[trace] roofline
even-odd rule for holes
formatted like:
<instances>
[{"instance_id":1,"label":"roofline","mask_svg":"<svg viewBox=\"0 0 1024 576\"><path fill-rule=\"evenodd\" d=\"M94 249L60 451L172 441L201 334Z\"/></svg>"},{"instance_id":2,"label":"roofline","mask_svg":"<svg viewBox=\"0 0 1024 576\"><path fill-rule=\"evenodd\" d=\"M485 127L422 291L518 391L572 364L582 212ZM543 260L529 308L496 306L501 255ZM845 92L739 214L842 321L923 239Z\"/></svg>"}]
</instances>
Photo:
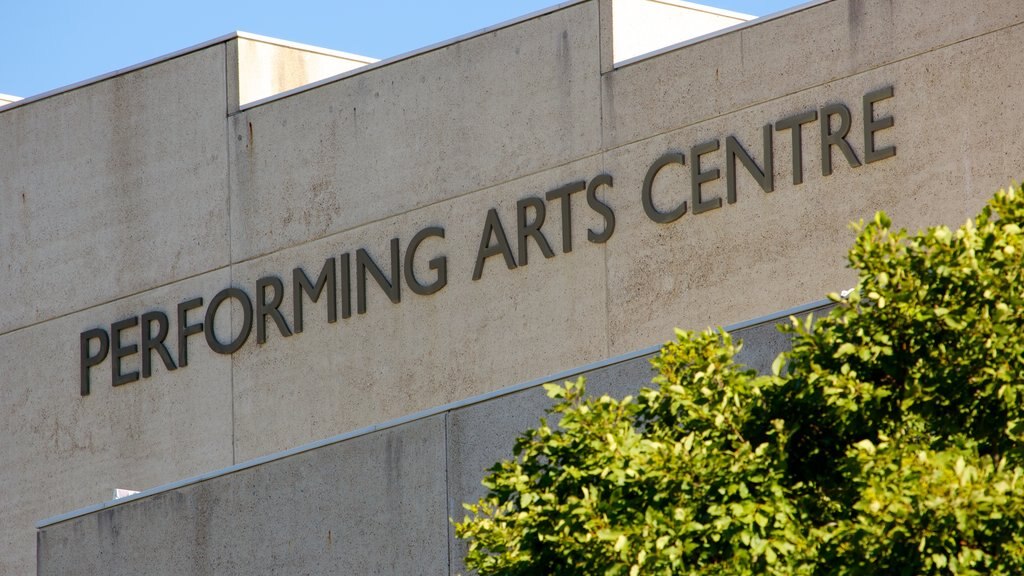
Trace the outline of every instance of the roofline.
<instances>
[{"instance_id":1,"label":"roofline","mask_svg":"<svg viewBox=\"0 0 1024 576\"><path fill-rule=\"evenodd\" d=\"M218 45L236 39L248 39L300 50L315 53L338 57L359 62L372 63L378 62L378 59L368 57L260 35L241 31L236 31L151 59L77 82L50 90L0 106L0 112L45 99L130 73Z\"/></svg>"},{"instance_id":2,"label":"roofline","mask_svg":"<svg viewBox=\"0 0 1024 576\"><path fill-rule=\"evenodd\" d=\"M85 507L39 521L35 528L40 529L127 503L186 487L320 448L442 414L540 386L545 383L563 381L594 370L608 367L654 354L660 350L663 345L656 345L559 372L546 376L421 411L286 450L273 453L200 475L151 488L123 498ZM750 327L783 320L791 316L818 311L833 304L833 300L821 299L799 306L776 312L726 326L724 330L731 332Z\"/></svg>"},{"instance_id":3,"label":"roofline","mask_svg":"<svg viewBox=\"0 0 1024 576\"><path fill-rule=\"evenodd\" d=\"M427 53L470 39L580 4L591 0L570 0L504 22L389 58L285 91L240 106L238 112L243 111L354 76L372 71L378 68ZM753 18L732 26L661 48L614 64L615 69L630 65L646 59L706 41L710 39L793 14L835 0L812 0L796 6L760 17L753 16L680 0L651 0L735 18Z\"/></svg>"},{"instance_id":4,"label":"roofline","mask_svg":"<svg viewBox=\"0 0 1024 576\"><path fill-rule=\"evenodd\" d=\"M369 72L385 66L429 53L478 37L587 2L594 0L569 0L494 25L483 28L391 57L376 62L279 93L239 106L239 112L310 90L350 77Z\"/></svg>"},{"instance_id":5,"label":"roofline","mask_svg":"<svg viewBox=\"0 0 1024 576\"><path fill-rule=\"evenodd\" d=\"M239 112L353 76L444 48L461 42L512 26L592 0L567 0L567 1L480 29L382 60L240 31L234 32L139 63L28 97L0 106L2 112L107 80L239 38L265 42L306 51L367 63L358 68L239 106ZM750 20L701 36L675 44L616 63L613 68L621 68L652 57L706 41L710 39L792 14L833 0L811 0L801 5ZM652 0L736 18L750 16L680 0Z\"/></svg>"},{"instance_id":6,"label":"roofline","mask_svg":"<svg viewBox=\"0 0 1024 576\"><path fill-rule=\"evenodd\" d=\"M17 107L39 101L133 72L239 38L260 41L311 52L334 56L360 62L367 62L365 66L253 102L240 107L243 110L353 75L440 49L476 37L480 36L591 0L570 0L518 17L421 48L382 60L375 59L350 53L313 46L240 31L236 31L151 59L77 82L40 93L8 104L0 105L0 113Z\"/></svg>"},{"instance_id":7,"label":"roofline","mask_svg":"<svg viewBox=\"0 0 1024 576\"><path fill-rule=\"evenodd\" d=\"M707 41L714 38L759 25L809 9L820 5L829 3L836 0L811 0L802 4L747 21L700 36L693 38L624 60L613 65L615 69L625 67L647 59ZM682 2L682 0L672 0Z\"/></svg>"},{"instance_id":8,"label":"roofline","mask_svg":"<svg viewBox=\"0 0 1024 576\"><path fill-rule=\"evenodd\" d=\"M325 55L369 64L378 62L379 59L371 57L296 42L240 31L235 32L237 38L247 39L313 53Z\"/></svg>"},{"instance_id":9,"label":"roofline","mask_svg":"<svg viewBox=\"0 0 1024 576\"><path fill-rule=\"evenodd\" d=\"M0 107L0 112L4 112L17 107L49 98L67 92L75 90L167 61L241 37L246 37L240 32L236 31L225 35L136 64L93 77L71 84L46 91Z\"/></svg>"},{"instance_id":10,"label":"roofline","mask_svg":"<svg viewBox=\"0 0 1024 576\"><path fill-rule=\"evenodd\" d=\"M758 18L757 16L723 9L717 7L694 3L683 0L649 0L649 1L692 10L719 16L748 21Z\"/></svg>"}]
</instances>

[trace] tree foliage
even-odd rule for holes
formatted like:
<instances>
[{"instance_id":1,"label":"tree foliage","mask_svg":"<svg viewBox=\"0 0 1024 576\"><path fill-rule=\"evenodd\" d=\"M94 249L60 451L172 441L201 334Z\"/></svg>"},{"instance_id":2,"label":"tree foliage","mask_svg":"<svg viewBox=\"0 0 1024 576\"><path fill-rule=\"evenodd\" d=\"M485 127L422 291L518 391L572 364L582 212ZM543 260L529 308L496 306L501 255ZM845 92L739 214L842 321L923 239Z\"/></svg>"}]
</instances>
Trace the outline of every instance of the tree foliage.
<instances>
[{"instance_id":1,"label":"tree foliage","mask_svg":"<svg viewBox=\"0 0 1024 576\"><path fill-rule=\"evenodd\" d=\"M772 375L760 376L732 361L738 349L727 333L679 331L654 360L655 386L623 399L585 397L583 380L548 386L558 427L545 421L517 438L514 459L497 463L483 482L489 491L455 527L458 535L471 541L466 565L483 575L744 575L748 574L813 575L1024 574L1024 234L1024 192L1019 188L998 192L979 216L954 230L941 225L913 235L894 230L884 213L860 225L848 262L860 273L857 287L822 319L791 322L793 348L776 360Z\"/></svg>"}]
</instances>

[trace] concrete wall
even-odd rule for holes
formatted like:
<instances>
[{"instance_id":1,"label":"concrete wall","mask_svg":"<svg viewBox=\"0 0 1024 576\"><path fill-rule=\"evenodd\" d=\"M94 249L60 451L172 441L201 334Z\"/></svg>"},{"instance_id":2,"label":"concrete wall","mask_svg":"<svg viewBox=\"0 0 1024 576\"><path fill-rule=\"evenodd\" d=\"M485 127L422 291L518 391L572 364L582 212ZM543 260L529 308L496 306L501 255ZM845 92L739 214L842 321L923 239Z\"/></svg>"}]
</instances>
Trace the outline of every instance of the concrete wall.
<instances>
[{"instance_id":1,"label":"concrete wall","mask_svg":"<svg viewBox=\"0 0 1024 576\"><path fill-rule=\"evenodd\" d=\"M285 338L273 327L265 345L246 346L232 357L235 388L236 453L239 459L251 458L605 357L602 249L579 238L580 249L567 257L538 262L516 274L492 259L480 281L471 280L484 217L490 207L499 207L506 226L514 226L515 201L600 172L600 92L596 3L584 3L260 106L242 111L230 121L233 275L238 286L254 286L258 278L269 274L287 279L296 265L315 275L326 258L362 248L389 268L389 239L400 238L403 255L412 236L427 225L445 226L445 239L424 244L421 278L430 278L426 260L447 254L449 285L430 297L417 296L405 286L401 304L394 305L370 279L366 313L328 325L318 305L303 334ZM281 310L290 327L294 324L289 305ZM557 222L557 210L551 209L548 221ZM565 306L564 295L572 293L574 302ZM300 378L302 386L280 386ZM280 166L303 166L302 170L282 170Z\"/></svg>"},{"instance_id":2,"label":"concrete wall","mask_svg":"<svg viewBox=\"0 0 1024 576\"><path fill-rule=\"evenodd\" d=\"M753 16L722 10L678 0L616 0L612 3L614 24L614 62L618 63L656 50L751 20Z\"/></svg>"},{"instance_id":3,"label":"concrete wall","mask_svg":"<svg viewBox=\"0 0 1024 576\"><path fill-rule=\"evenodd\" d=\"M81 397L78 392L77 334L86 328L119 320L158 297L163 303L209 292L230 281L227 200L224 45L219 45L68 92L5 109L0 115L0 289L4 303L0 320L0 574L31 574L35 566L33 524L43 516L111 498L112 489L157 485L170 479L231 464L230 360L197 348L195 362L204 368L153 385L109 389L109 370L96 377L108 383L98 396Z\"/></svg>"},{"instance_id":4,"label":"concrete wall","mask_svg":"<svg viewBox=\"0 0 1024 576\"><path fill-rule=\"evenodd\" d=\"M233 36L158 63L57 94L5 107L0 123L0 323L0 574L31 574L34 521L104 500L114 488L144 489L651 346L672 334L672 328L725 325L816 300L855 281L843 258L852 236L846 223L886 209L898 225L956 224L976 212L994 190L1021 176L1024 114L1016 95L1024 73L1015 63L1024 35L1024 6L1006 2L831 0L610 70L608 4L597 0L568 5L407 57L354 70L316 87L234 111ZM388 270L390 239L399 238L400 265L413 235L428 226L445 227L445 238L428 238L412 264L417 279L432 279L429 259L447 256L448 285L431 295L414 294L403 277L399 304L368 279L366 311L329 323L325 302L306 303L305 331L285 338L272 321L262 344L254 333L234 354L213 353L201 333L187 340L188 366L169 370L157 359L151 376L114 388L111 357L90 370L91 394L80 396L80 333L153 311L169 314L168 352L178 360L176 307L197 296L206 304L230 285L255 298L258 279L277 276L287 291L280 310L289 333L295 324L291 295L293 268L315 277L327 258L349 256L353 283L360 248ZM550 199L542 232L552 246L550 259L529 239L529 263L508 270L501 255L487 259L480 280L472 279L486 215L494 209L516 250L517 203L580 181L591 183L603 173L614 178L594 196L615 210L616 232L603 244L587 239L606 224L580 191L571 197L572 251L563 246L561 205ZM896 156L854 168L834 149L834 173L822 175L820 121L803 127L803 182L793 183L791 132L773 125L792 115L842 103L851 109L850 150L864 161L862 96L889 85L895 96L876 105L875 117L893 116L895 125L878 133L878 147L895 145ZM701 186L703 200L721 198L723 207L659 224L645 216L640 194L647 169L666 152L684 153L688 164L659 171L652 193L659 211L688 200L695 145L717 138L722 147L701 157L701 170L719 169L724 177ZM725 202L726 138L734 135L762 166L761 128L768 123L774 142L774 192L766 193L740 165L736 203ZM218 339L228 339L242 327L241 308L228 304L216 316ZM121 372L140 371L139 354L127 354ZM123 330L125 345L141 342L137 325ZM187 320L204 320L199 308Z\"/></svg>"},{"instance_id":5,"label":"concrete wall","mask_svg":"<svg viewBox=\"0 0 1024 576\"><path fill-rule=\"evenodd\" d=\"M486 469L500 459L509 458L516 435L533 426L551 403L542 387L534 385L515 392L426 415L386 429L362 433L303 452L178 487L109 504L106 508L43 527L38 534L39 576L136 575L304 574L431 575L462 573L465 544L453 536L449 520L464 518L463 502L474 502L485 493L480 483ZM652 375L647 354L585 371L589 393L625 396L648 384ZM788 343L769 321L733 332L745 342L739 361L766 371L774 358Z\"/></svg>"},{"instance_id":6,"label":"concrete wall","mask_svg":"<svg viewBox=\"0 0 1024 576\"><path fill-rule=\"evenodd\" d=\"M371 281L367 313L329 324L320 315L303 334L284 338L272 325L265 345L247 345L233 355L235 454L242 460L395 417L647 346L674 328L727 324L810 301L855 282L844 263L851 235L846 225L884 208L904 227L961 222L1020 170L1021 146L1007 129L1024 125L1024 107L961 103L985 98L973 86L1011 82L1021 75L1012 65L1023 8L993 3L974 10L949 1L924 14L917 2L894 4L836 0L599 74L598 4L584 3L243 111L230 119L233 280L251 291L260 276L288 277L295 265L315 274L326 258L365 249L379 261L388 257L389 238L400 238L403 252L410 236L427 226L444 226L446 237L429 244L420 260L447 255L449 283L442 291L424 298L405 290L401 304L392 304ZM890 85L896 95L876 105L875 117L893 116L896 126L879 133L877 147L896 146L897 156L852 168L836 148L833 175L822 175L819 122L804 126L803 183L793 184L790 131L774 130L775 190L767 195L740 166L736 204L727 204L724 177L703 186L704 198L722 198L722 208L659 225L645 216L639 196L648 167L666 151L684 151L689 163L660 173L654 193L663 211L688 195L693 145L734 135L761 164L762 126L840 102L851 108L850 146L864 160L862 97ZM558 202L549 202L544 230L556 256L545 259L531 239L528 265L507 270L500 256L486 261L481 280L471 280L486 213L494 207L508 231L515 227L517 201L607 172L615 181L598 194L615 210L617 229L607 244L588 243L585 230L603 225L578 194L573 211L573 252L561 248ZM726 172L724 149L703 156L703 166ZM932 35L933 16L963 25Z\"/></svg>"},{"instance_id":7,"label":"concrete wall","mask_svg":"<svg viewBox=\"0 0 1024 576\"><path fill-rule=\"evenodd\" d=\"M231 281L226 106L354 67L354 61L328 52L321 54L256 37L238 36L159 63L7 109L0 116L0 244L0 291L7 305L0 312L0 438L0 487L0 574L30 573L34 564L32 525L42 517L107 499L115 488L149 487L234 463L231 359L196 346L189 357L196 369L172 374L157 360L149 385L111 389L109 370L97 370L92 379L107 384L87 397L77 394L79 361L75 335L90 327L107 325L158 305L173 317L175 303L197 296L208 300ZM125 364L124 371L139 371L138 356ZM257 74L256 58L269 67Z\"/></svg>"},{"instance_id":8,"label":"concrete wall","mask_svg":"<svg viewBox=\"0 0 1024 576\"><path fill-rule=\"evenodd\" d=\"M237 94L237 101L229 102L229 111L235 111L238 107L358 68L377 61L376 59L248 34L240 33L237 38L228 42L227 48L231 65L237 66L237 71L229 71L228 79L237 79L237 88L230 96Z\"/></svg>"}]
</instances>

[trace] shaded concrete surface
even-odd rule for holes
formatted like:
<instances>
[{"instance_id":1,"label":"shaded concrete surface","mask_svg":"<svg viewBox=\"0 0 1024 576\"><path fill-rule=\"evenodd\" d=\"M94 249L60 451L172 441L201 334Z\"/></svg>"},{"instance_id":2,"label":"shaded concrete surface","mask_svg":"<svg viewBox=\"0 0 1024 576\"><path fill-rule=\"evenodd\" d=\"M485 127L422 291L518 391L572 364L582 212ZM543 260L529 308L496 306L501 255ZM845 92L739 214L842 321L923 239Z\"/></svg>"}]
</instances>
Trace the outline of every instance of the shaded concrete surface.
<instances>
[{"instance_id":1,"label":"shaded concrete surface","mask_svg":"<svg viewBox=\"0 0 1024 576\"><path fill-rule=\"evenodd\" d=\"M339 574L442 574L447 569L445 483L445 415L440 415L328 446L88 515L39 531L39 574L68 576L106 574L110 575Z\"/></svg>"}]
</instances>

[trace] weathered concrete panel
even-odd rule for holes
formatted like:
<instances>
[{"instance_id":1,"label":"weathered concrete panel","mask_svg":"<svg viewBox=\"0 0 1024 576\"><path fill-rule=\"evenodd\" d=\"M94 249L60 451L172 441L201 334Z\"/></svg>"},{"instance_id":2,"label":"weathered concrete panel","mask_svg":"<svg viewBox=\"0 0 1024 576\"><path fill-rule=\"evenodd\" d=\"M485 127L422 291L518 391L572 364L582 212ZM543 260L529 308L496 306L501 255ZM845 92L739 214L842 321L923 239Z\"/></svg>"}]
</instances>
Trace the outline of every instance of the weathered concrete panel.
<instances>
[{"instance_id":1,"label":"weathered concrete panel","mask_svg":"<svg viewBox=\"0 0 1024 576\"><path fill-rule=\"evenodd\" d=\"M443 574L447 570L444 437L444 414L345 441L56 524L39 531L39 576L134 575L309 574Z\"/></svg>"},{"instance_id":2,"label":"weathered concrete panel","mask_svg":"<svg viewBox=\"0 0 1024 576\"><path fill-rule=\"evenodd\" d=\"M113 78L0 112L0 249L0 296L6 304L0 312L0 333L207 271L228 263L224 46L218 45Z\"/></svg>"},{"instance_id":3,"label":"weathered concrete panel","mask_svg":"<svg viewBox=\"0 0 1024 576\"><path fill-rule=\"evenodd\" d=\"M980 209L989 195L1023 170L1024 142L1014 136L1024 125L1024 109L1008 104L1012 88L1024 79L1024 73L1012 60L1024 35L1024 26L1019 25L981 37L703 122L610 151L605 156L606 165L625 189L637 191L636 201L616 207L623 223L621 235L608 244L610 353L626 353L663 336L675 325L691 328L734 322L821 298L826 293L852 287L856 276L843 266L854 235L847 223L871 218L877 209L886 211L897 225L911 229L942 223L957 225ZM805 111L819 111L826 104L844 103L851 109L852 125L848 140L859 163L864 163L862 95L888 85L894 86L894 97L875 105L875 117L892 116L896 125L877 134L877 147L896 145L897 156L852 168L835 147L832 151L834 174L823 177L820 126L817 121L803 128L803 184L793 184L791 132L773 130L775 191L767 194L737 161L737 203L727 204L725 138L733 134L763 167L762 126ZM703 200L721 198L723 207L695 215L692 210L671 224L653 223L643 212L638 197L647 168L666 151L684 152L687 166L671 166L658 175L654 194L661 211L686 201L693 206L690 178L694 163L692 146L718 138L721 148L701 157L701 170L719 169L721 178L701 186ZM951 113L972 100L970 112ZM982 92L969 86L1000 86Z\"/></svg>"},{"instance_id":4,"label":"weathered concrete panel","mask_svg":"<svg viewBox=\"0 0 1024 576\"><path fill-rule=\"evenodd\" d=\"M629 59L750 20L752 16L720 10L707 6L700 6L668 0L613 0L614 47L614 61L619 62Z\"/></svg>"},{"instance_id":5,"label":"weathered concrete panel","mask_svg":"<svg viewBox=\"0 0 1024 576\"><path fill-rule=\"evenodd\" d=\"M515 439L526 430L537 427L544 411L553 404L542 387L536 387L453 411L448 416L448 494L449 516L456 521L462 521L465 516L464 503L472 503L487 493L481 483L487 469L500 460L511 457ZM598 396L605 394L620 398L633 393L649 383L652 376L648 356L586 372L588 394ZM450 529L449 540L452 561L450 572L452 576L465 573L464 559L468 544L454 536L454 531Z\"/></svg>"},{"instance_id":6,"label":"weathered concrete panel","mask_svg":"<svg viewBox=\"0 0 1024 576\"><path fill-rule=\"evenodd\" d=\"M258 277L279 276L286 289L280 311L289 329L294 328L292 268L300 265L313 282L329 256L339 260L337 276L341 283L340 260L347 252L351 277L351 318L343 319L342 290L339 285L338 322L328 324L325 300L314 303L304 296L302 333L284 338L272 319L266 319L267 342L261 345L251 340L234 357L236 451L241 460L359 428L605 358L604 245L587 241L587 229L602 230L603 220L587 206L584 190L571 197L572 252L563 252L561 202L544 200L546 216L541 230L554 255L546 259L532 237L527 244L528 264L509 270L500 254L486 259L480 280L473 281L477 253L489 208L497 210L517 261L516 204L520 198L539 197L570 182L588 181L602 172L597 156L410 213L233 266L233 280L254 295ZM429 226L444 226L446 237L425 239L416 255L414 269L419 282L432 282L436 276L427 262L442 255L447 258L448 285L432 295L415 295L402 273L400 303L393 304L369 274L366 281L366 314L358 314L356 251L364 248L387 276L391 273L390 240L398 237L402 269L412 235ZM604 197L612 197L618 189L601 189Z\"/></svg>"},{"instance_id":7,"label":"weathered concrete panel","mask_svg":"<svg viewBox=\"0 0 1024 576\"><path fill-rule=\"evenodd\" d=\"M585 3L349 77L315 89L256 107L232 117L232 256L236 262L517 178L598 152L600 145L600 99L597 3Z\"/></svg>"},{"instance_id":8,"label":"weathered concrete panel","mask_svg":"<svg viewBox=\"0 0 1024 576\"><path fill-rule=\"evenodd\" d=\"M169 373L155 354L152 377L112 388L110 360L91 370L91 394L80 396L79 365L79 332L159 308L173 316L176 302L195 295L211 296L230 278L226 269L53 320L0 336L0 366L4 367L0 382L0 454L4 454L0 472L0 517L4 531L0 532L0 574L31 574L35 563L34 524L41 519L110 499L115 488L144 489L232 464L230 359L218 356L192 340L188 366ZM139 371L139 354L132 354L123 360L123 372ZM139 328L124 330L124 345L139 343ZM154 301L167 303L167 307L154 305Z\"/></svg>"},{"instance_id":9,"label":"weathered concrete panel","mask_svg":"<svg viewBox=\"0 0 1024 576\"><path fill-rule=\"evenodd\" d=\"M238 111L238 105L243 105L361 67L376 60L372 58L326 50L271 39L242 35L228 43L229 58L233 56L237 59L234 63L237 69L235 78L229 77L229 89L234 88L238 93L229 96L235 98L234 105L229 104L229 112ZM232 82L237 78L237 83Z\"/></svg>"},{"instance_id":10,"label":"weathered concrete panel","mask_svg":"<svg viewBox=\"0 0 1024 576\"><path fill-rule=\"evenodd\" d=\"M528 429L536 428L545 411L552 403L543 389L538 387L453 411L448 416L448 514L454 521L462 521L466 514L463 503L473 503L487 493L481 483L487 469L500 460L511 457L515 438ZM452 561L449 573L453 576L465 573L464 558L469 544L455 537L453 528L449 528L448 538Z\"/></svg>"},{"instance_id":11,"label":"weathered concrete panel","mask_svg":"<svg viewBox=\"0 0 1024 576\"><path fill-rule=\"evenodd\" d=\"M833 1L598 76L597 2L580 4L226 117L223 45L0 113L0 264L6 271L0 293L10 304L0 316L1 395L2 488L18 496L0 503L0 524L15 526L0 537L0 572L31 572L30 522L105 498L113 487L144 488L242 460L638 349L667 338L675 325L696 329L739 321L813 300L854 283L843 257L852 237L845 224L885 208L899 225L957 224L980 208L985 198L1024 169L1024 107L1019 106L1022 7L1014 3ZM307 571L440 573L446 565L444 515L475 496L481 468L506 455L515 433L533 424L548 399L533 389L438 417L396 451L402 473L395 493L387 492L388 441L367 435L349 465L290 458L295 467L268 465L74 521L43 530L48 570L97 571L100 564L185 567L198 573L246 571L250 564L279 569L293 551L310 562ZM291 269L299 265L314 279L325 259L365 249L387 271L389 240L398 237L401 262L413 234L431 225L445 227L445 239L428 239L414 265L418 279L433 278L428 259L446 254L449 285L433 295L415 295L402 277L402 302L394 305L370 278L366 312L328 324L324 302L305 302L305 332L285 338L270 321L268 342L251 340L230 358L213 354L197 335L190 367L115 389L97 384L90 398L77 397L79 331L201 295L238 285L257 300L256 279L278 275L286 286L282 320L294 328ZM737 203L726 203L724 138L735 135L762 165L761 127L792 115L843 102L852 110L851 151L864 161L862 95L892 85L896 96L877 105L876 116L893 115L896 125L879 133L879 146L896 145L896 157L854 168L834 149L835 174L822 176L819 119L803 129L803 183L793 183L791 132L772 128L775 190L769 194L739 165ZM588 243L585 229L602 227L579 191L573 199L573 252L563 253L559 202L548 201L543 231L555 255L547 260L531 238L529 265L507 270L500 255L487 259L482 280L471 279L487 210L495 208L516 251L516 201L604 173L615 178L601 195L616 212L616 232L607 244ZM704 199L722 198L722 207L657 225L641 209L640 193L647 168L666 151L683 152L687 163L661 172L654 189L660 208L688 200L695 145L714 138L721 142L700 164L722 175L701 188ZM743 362L765 371L786 341L772 330L759 326L743 330ZM591 391L631 391L649 376L645 359L592 372ZM388 508L380 525L366 518L417 490L431 495L426 507L403 503L430 517L428 524L392 522L405 508ZM325 497L320 470L373 486ZM359 521L332 525L331 506ZM224 313L217 326L223 332L239 319ZM341 557L323 552L342 535ZM351 552L363 536L379 548Z\"/></svg>"},{"instance_id":12,"label":"weathered concrete panel","mask_svg":"<svg viewBox=\"0 0 1024 576\"><path fill-rule=\"evenodd\" d=\"M611 148L788 95L1001 29L1024 22L1024 5L1017 2L982 2L978 3L875 0L835 0L690 46L615 70L604 76L603 111L605 146ZM987 68L975 65L932 72L956 76L962 72Z\"/></svg>"}]
</instances>

